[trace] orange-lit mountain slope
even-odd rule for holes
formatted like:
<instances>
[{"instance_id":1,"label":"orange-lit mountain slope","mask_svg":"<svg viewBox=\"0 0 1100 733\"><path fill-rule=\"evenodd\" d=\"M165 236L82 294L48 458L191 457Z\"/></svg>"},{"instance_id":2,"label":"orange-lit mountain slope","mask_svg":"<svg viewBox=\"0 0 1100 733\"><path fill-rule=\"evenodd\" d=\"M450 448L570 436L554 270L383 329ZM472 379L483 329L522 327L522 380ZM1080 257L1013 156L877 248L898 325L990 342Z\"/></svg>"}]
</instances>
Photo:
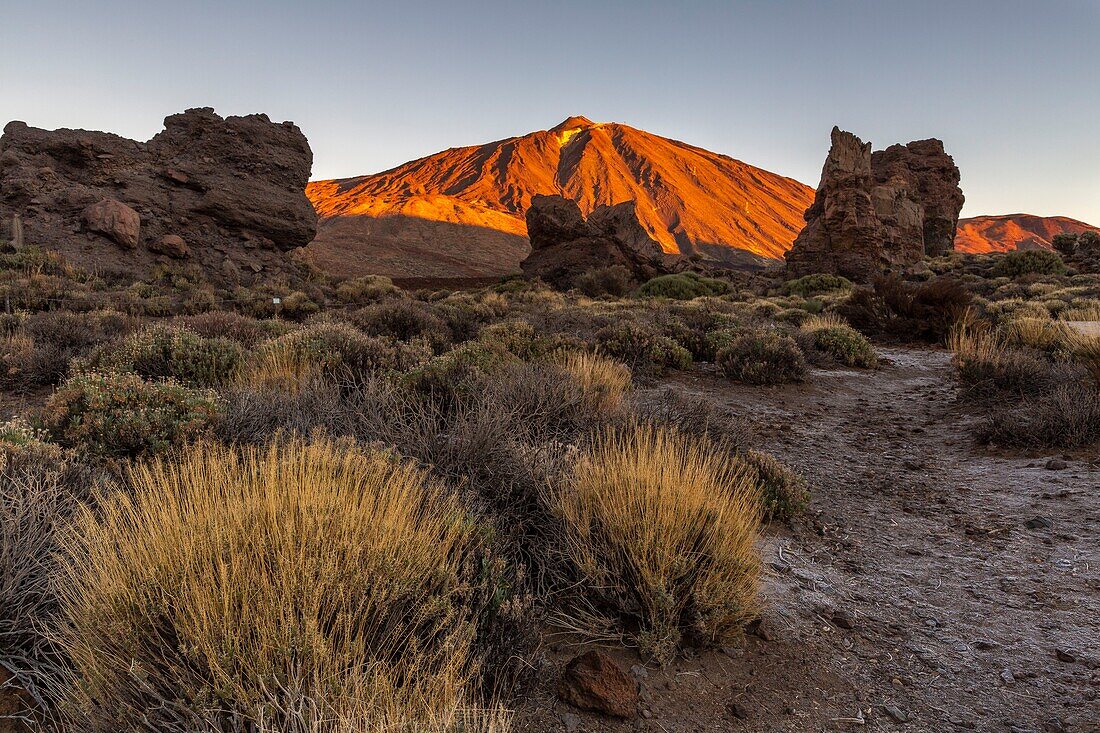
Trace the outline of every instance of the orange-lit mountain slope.
<instances>
[{"instance_id":1,"label":"orange-lit mountain slope","mask_svg":"<svg viewBox=\"0 0 1100 733\"><path fill-rule=\"evenodd\" d=\"M447 150L378 174L348 179L311 182L306 191L321 219L318 236L307 250L319 267L345 275L377 273L401 277L470 277L514 273L529 249L523 216L534 193L557 193L577 200L585 215L597 206L635 200L641 222L667 252L697 253L731 263L757 263L781 258L805 223L802 215L813 199L813 188L725 156L616 123L594 123L583 117L573 117L550 129L483 145Z\"/></svg>"},{"instance_id":2,"label":"orange-lit mountain slope","mask_svg":"<svg viewBox=\"0 0 1100 733\"><path fill-rule=\"evenodd\" d=\"M979 253L998 252L1019 249L1052 249L1051 239L1061 232L1080 233L1087 230L1100 231L1100 228L1066 217L1043 217L1026 214L1011 214L1007 215L974 217L959 220L955 244L955 250L968 253Z\"/></svg>"}]
</instances>

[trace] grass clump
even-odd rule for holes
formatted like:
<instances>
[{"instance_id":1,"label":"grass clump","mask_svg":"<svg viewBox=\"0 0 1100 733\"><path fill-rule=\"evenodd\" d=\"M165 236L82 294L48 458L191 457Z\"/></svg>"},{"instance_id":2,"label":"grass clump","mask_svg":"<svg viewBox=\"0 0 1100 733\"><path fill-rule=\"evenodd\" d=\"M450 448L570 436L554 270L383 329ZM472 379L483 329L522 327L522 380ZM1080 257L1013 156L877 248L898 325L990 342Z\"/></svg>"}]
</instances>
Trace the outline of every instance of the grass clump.
<instances>
[{"instance_id":1,"label":"grass clump","mask_svg":"<svg viewBox=\"0 0 1100 733\"><path fill-rule=\"evenodd\" d=\"M727 282L711 278L707 278L692 272L686 272L659 276L651 279L639 287L638 294L643 297L654 298L666 298L676 300L689 300L700 297L724 295L732 290L732 286Z\"/></svg>"},{"instance_id":2,"label":"grass clump","mask_svg":"<svg viewBox=\"0 0 1100 733\"><path fill-rule=\"evenodd\" d=\"M803 323L802 330L807 336L806 340L815 351L825 355L829 359L845 366L871 369L878 365L878 355L868 339L846 323L815 317Z\"/></svg>"},{"instance_id":3,"label":"grass clump","mask_svg":"<svg viewBox=\"0 0 1100 733\"><path fill-rule=\"evenodd\" d=\"M760 385L771 385L804 381L807 371L807 364L802 351L792 338L770 331L752 331L738 335L727 345L719 349L716 356L716 362L724 375L731 379L747 384Z\"/></svg>"},{"instance_id":4,"label":"grass clump","mask_svg":"<svg viewBox=\"0 0 1100 733\"><path fill-rule=\"evenodd\" d=\"M632 377L629 368L619 362L600 355L581 352L566 352L559 355L555 360L573 380L580 385L587 408L596 414L610 414L618 411L631 387Z\"/></svg>"},{"instance_id":5,"label":"grass clump","mask_svg":"<svg viewBox=\"0 0 1100 733\"><path fill-rule=\"evenodd\" d=\"M646 656L669 662L683 643L701 645L721 643L735 637L754 615L760 562L754 546L759 520L759 501L750 477L730 464L724 452L713 449L709 443L663 428L643 427L606 433L580 455L573 468L572 481L550 500L561 523L564 559L580 581L582 593L569 623L581 629L602 618L606 627L628 635Z\"/></svg>"},{"instance_id":6,"label":"grass clump","mask_svg":"<svg viewBox=\"0 0 1100 733\"><path fill-rule=\"evenodd\" d=\"M591 297L609 296L622 297L628 294L635 282L633 275L627 267L620 265L613 265L608 267L591 269L583 273L575 279L574 286L585 295Z\"/></svg>"},{"instance_id":7,"label":"grass clump","mask_svg":"<svg viewBox=\"0 0 1100 733\"><path fill-rule=\"evenodd\" d=\"M370 275L347 280L338 284L335 291L336 298L339 302L349 305L375 302L391 296L397 296L401 291L392 281L389 277L377 275Z\"/></svg>"},{"instance_id":8,"label":"grass clump","mask_svg":"<svg viewBox=\"0 0 1100 733\"><path fill-rule=\"evenodd\" d=\"M119 457L156 453L196 438L211 426L220 413L221 402L213 391L194 388L170 381L146 381L136 374L87 372L77 374L66 380L48 400L41 414L41 422L53 439L66 446L81 449L98 456Z\"/></svg>"},{"instance_id":9,"label":"grass clump","mask_svg":"<svg viewBox=\"0 0 1100 733\"><path fill-rule=\"evenodd\" d=\"M379 731L484 729L486 721L471 711L471 684L479 673L476 655L477 615L472 603L480 554L478 525L447 490L410 464L358 445L293 439L261 449L198 444L176 458L139 465L127 473L134 492L120 492L104 500L98 512L82 511L63 540L60 643L73 663L66 687L66 705L84 729L119 731L156 730Z\"/></svg>"}]
</instances>

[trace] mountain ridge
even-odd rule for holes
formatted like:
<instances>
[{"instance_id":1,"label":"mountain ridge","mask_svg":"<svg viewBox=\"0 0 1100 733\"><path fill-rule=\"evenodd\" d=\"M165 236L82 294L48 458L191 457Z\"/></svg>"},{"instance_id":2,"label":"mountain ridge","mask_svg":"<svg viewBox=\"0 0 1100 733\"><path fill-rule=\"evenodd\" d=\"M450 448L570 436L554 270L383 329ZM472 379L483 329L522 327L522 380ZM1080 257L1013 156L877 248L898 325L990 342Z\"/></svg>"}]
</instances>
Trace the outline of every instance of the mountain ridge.
<instances>
[{"instance_id":1,"label":"mountain ridge","mask_svg":"<svg viewBox=\"0 0 1100 733\"><path fill-rule=\"evenodd\" d=\"M640 222L666 253L698 254L727 264L760 266L779 259L803 226L803 213L813 199L812 187L730 157L618 123L599 123L582 116L573 116L548 129L478 145L452 148L370 175L310 182L306 192L321 218L318 237L306 250L327 269L364 270L366 260L386 274L397 276L442 274L443 269L464 275L514 273L529 249L523 216L534 194L559 194L576 200L586 215L599 206L635 200ZM431 246L435 236L435 252L451 263L445 269L421 259Z\"/></svg>"}]
</instances>

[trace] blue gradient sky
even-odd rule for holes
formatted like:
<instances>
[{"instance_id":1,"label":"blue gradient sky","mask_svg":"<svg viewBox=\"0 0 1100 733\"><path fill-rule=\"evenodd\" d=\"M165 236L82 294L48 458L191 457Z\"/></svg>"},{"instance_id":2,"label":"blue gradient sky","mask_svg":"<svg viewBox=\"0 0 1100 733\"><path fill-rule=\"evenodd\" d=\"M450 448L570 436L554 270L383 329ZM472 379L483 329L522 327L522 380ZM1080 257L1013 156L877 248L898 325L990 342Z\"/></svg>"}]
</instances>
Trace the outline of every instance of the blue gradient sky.
<instances>
[{"instance_id":1,"label":"blue gradient sky","mask_svg":"<svg viewBox=\"0 0 1100 733\"><path fill-rule=\"evenodd\" d=\"M157 132L165 115L193 106L214 106L222 115L259 111L300 124L315 152L315 179L375 172L448 147L485 142L552 126L571 114L627 124L707 148L815 185L834 123L876 145L940 136L962 170L967 215L1018 212L1067 215L1100 225L1100 0L988 1L599 2L293 2L110 0L5 2L0 22L0 120L20 119L39 127L86 127L146 139Z\"/></svg>"}]
</instances>

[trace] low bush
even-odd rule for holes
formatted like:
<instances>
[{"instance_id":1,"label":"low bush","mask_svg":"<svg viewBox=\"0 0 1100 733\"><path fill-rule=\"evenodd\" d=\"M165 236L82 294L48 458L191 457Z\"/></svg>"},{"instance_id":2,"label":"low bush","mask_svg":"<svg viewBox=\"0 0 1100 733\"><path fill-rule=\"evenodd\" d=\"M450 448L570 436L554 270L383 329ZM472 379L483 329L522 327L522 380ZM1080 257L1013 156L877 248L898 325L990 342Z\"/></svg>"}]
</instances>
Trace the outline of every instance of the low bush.
<instances>
[{"instance_id":1,"label":"low bush","mask_svg":"<svg viewBox=\"0 0 1100 733\"><path fill-rule=\"evenodd\" d=\"M576 288L589 297L611 296L620 297L627 295L633 286L634 278L630 270L620 264L607 267L594 269L587 271L576 278L574 283Z\"/></svg>"},{"instance_id":2,"label":"low bush","mask_svg":"<svg viewBox=\"0 0 1100 733\"><path fill-rule=\"evenodd\" d=\"M666 386L656 394L638 402L634 407L639 417L657 426L666 426L683 435L710 440L734 454L748 450L753 443L755 431L752 422L743 415L736 413L730 408L704 396L688 393Z\"/></svg>"},{"instance_id":3,"label":"low bush","mask_svg":"<svg viewBox=\"0 0 1100 733\"><path fill-rule=\"evenodd\" d=\"M87 372L76 374L65 381L49 399L41 413L41 422L53 439L65 446L81 449L98 456L130 456L158 452L197 438L209 429L220 412L221 404L217 396L211 391L192 388L169 381L146 381L136 374Z\"/></svg>"},{"instance_id":4,"label":"low bush","mask_svg":"<svg viewBox=\"0 0 1100 733\"><path fill-rule=\"evenodd\" d=\"M452 333L442 318L434 312L430 305L413 300L395 299L385 301L364 307L351 314L350 319L353 324L369 335L386 337L405 342L420 339L427 341L438 354L452 343Z\"/></svg>"},{"instance_id":5,"label":"low bush","mask_svg":"<svg viewBox=\"0 0 1100 733\"><path fill-rule=\"evenodd\" d=\"M999 403L992 409L979 433L979 438L986 442L1008 447L1031 449L1070 449L1091 445L1100 440L1100 388L1073 381L1053 386L1048 390L1010 403Z\"/></svg>"},{"instance_id":6,"label":"low bush","mask_svg":"<svg viewBox=\"0 0 1100 733\"><path fill-rule=\"evenodd\" d=\"M833 325L808 329L810 343L814 349L826 355L833 360L848 367L873 368L879 363L877 353L867 338L848 325Z\"/></svg>"},{"instance_id":7,"label":"low bush","mask_svg":"<svg viewBox=\"0 0 1100 733\"><path fill-rule=\"evenodd\" d=\"M596 334L594 339L599 350L625 363L632 371L641 372L661 373L669 369L685 369L691 366L692 360L691 353L672 339L659 333L648 327L629 321L621 321L601 328Z\"/></svg>"},{"instance_id":8,"label":"low bush","mask_svg":"<svg viewBox=\"0 0 1100 733\"><path fill-rule=\"evenodd\" d=\"M74 664L65 686L67 707L81 730L328 730L453 730L469 715L467 729L484 730L476 699L480 615L478 586L493 579L482 572L484 554L478 525L451 493L416 468L389 455L353 445L289 440L261 449L235 450L211 444L194 446L175 459L137 466L127 476L134 490L109 497L98 512L82 511L63 540L60 643Z\"/></svg>"},{"instance_id":9,"label":"low bush","mask_svg":"<svg viewBox=\"0 0 1100 733\"><path fill-rule=\"evenodd\" d=\"M484 376L499 371L509 364L517 363L520 359L501 346L477 342L468 342L432 359L408 372L402 379L403 385L412 391L446 405L451 405L470 394Z\"/></svg>"},{"instance_id":10,"label":"low bush","mask_svg":"<svg viewBox=\"0 0 1100 733\"><path fill-rule=\"evenodd\" d=\"M622 406L625 398L631 387L632 377L629 368L619 362L600 355L574 351L561 353L555 360L580 387L583 393L586 407L594 413L607 415L617 412Z\"/></svg>"},{"instance_id":11,"label":"low bush","mask_svg":"<svg viewBox=\"0 0 1100 733\"><path fill-rule=\"evenodd\" d=\"M704 277L692 272L681 273L658 276L646 282L639 288L638 293L641 297L666 298L677 300L689 300L700 297L724 295L733 289L729 282Z\"/></svg>"},{"instance_id":12,"label":"low bush","mask_svg":"<svg viewBox=\"0 0 1100 733\"><path fill-rule=\"evenodd\" d=\"M789 295L799 295L805 297L830 292L851 290L854 286L851 281L841 276L825 273L815 273L785 282L782 291Z\"/></svg>"},{"instance_id":13,"label":"low bush","mask_svg":"<svg viewBox=\"0 0 1100 733\"><path fill-rule=\"evenodd\" d=\"M185 328L167 325L154 325L129 336L119 345L104 346L91 360L90 365L95 368L132 372L147 379L170 378L188 384L200 386L214 386L226 383L234 377L243 360L244 352L239 343L223 337L205 338Z\"/></svg>"},{"instance_id":14,"label":"low bush","mask_svg":"<svg viewBox=\"0 0 1100 733\"><path fill-rule=\"evenodd\" d=\"M872 288L857 288L839 311L853 327L868 335L883 335L905 341L943 342L956 325L965 321L970 315L971 294L960 281L950 278L941 278L918 284L909 284L894 276L885 276L877 279Z\"/></svg>"},{"instance_id":15,"label":"low bush","mask_svg":"<svg viewBox=\"0 0 1100 733\"><path fill-rule=\"evenodd\" d=\"M178 322L185 328L205 338L226 338L236 342L247 348L256 346L263 341L280 336L289 331L291 327L284 322L275 320L262 320L230 311L212 311L203 314L181 317Z\"/></svg>"},{"instance_id":16,"label":"low bush","mask_svg":"<svg viewBox=\"0 0 1100 733\"><path fill-rule=\"evenodd\" d=\"M769 454L753 450L748 450L738 456L739 461L744 465L758 488L763 509L764 518L785 520L804 510L809 500L809 493L803 478Z\"/></svg>"},{"instance_id":17,"label":"low bush","mask_svg":"<svg viewBox=\"0 0 1100 733\"><path fill-rule=\"evenodd\" d=\"M641 427L605 434L577 458L569 484L549 499L561 523L563 559L578 587L568 625L597 633L615 630L631 638L645 656L667 663L682 645L720 644L735 636L755 614L759 559L754 546L759 520L759 499L747 474L729 465L726 452L667 429Z\"/></svg>"},{"instance_id":18,"label":"low bush","mask_svg":"<svg viewBox=\"0 0 1100 733\"><path fill-rule=\"evenodd\" d=\"M966 398L982 400L1007 398L1013 399L1046 393L1069 381L1080 380L1084 372L1079 366L1059 360L1051 360L1041 353L1030 349L1008 346L998 334L992 331L973 331L961 330L951 337L949 345L954 352L954 360Z\"/></svg>"},{"instance_id":19,"label":"low bush","mask_svg":"<svg viewBox=\"0 0 1100 733\"><path fill-rule=\"evenodd\" d=\"M375 302L391 296L396 296L402 292L389 277L377 275L369 275L362 277L346 280L338 284L335 291L336 298L343 304L352 305Z\"/></svg>"},{"instance_id":20,"label":"low bush","mask_svg":"<svg viewBox=\"0 0 1100 733\"><path fill-rule=\"evenodd\" d=\"M998 276L1015 278L1029 274L1052 275L1060 275L1065 274L1066 268L1061 256L1056 252L1045 250L1036 249L1034 250L1017 250L1006 253L994 268L994 274Z\"/></svg>"},{"instance_id":21,"label":"low bush","mask_svg":"<svg viewBox=\"0 0 1100 733\"><path fill-rule=\"evenodd\" d=\"M731 379L748 384L761 385L771 385L804 381L807 371L806 359L794 339L774 332L761 330L744 333L735 337L730 343L719 350L716 356L716 362L724 375Z\"/></svg>"}]
</instances>

